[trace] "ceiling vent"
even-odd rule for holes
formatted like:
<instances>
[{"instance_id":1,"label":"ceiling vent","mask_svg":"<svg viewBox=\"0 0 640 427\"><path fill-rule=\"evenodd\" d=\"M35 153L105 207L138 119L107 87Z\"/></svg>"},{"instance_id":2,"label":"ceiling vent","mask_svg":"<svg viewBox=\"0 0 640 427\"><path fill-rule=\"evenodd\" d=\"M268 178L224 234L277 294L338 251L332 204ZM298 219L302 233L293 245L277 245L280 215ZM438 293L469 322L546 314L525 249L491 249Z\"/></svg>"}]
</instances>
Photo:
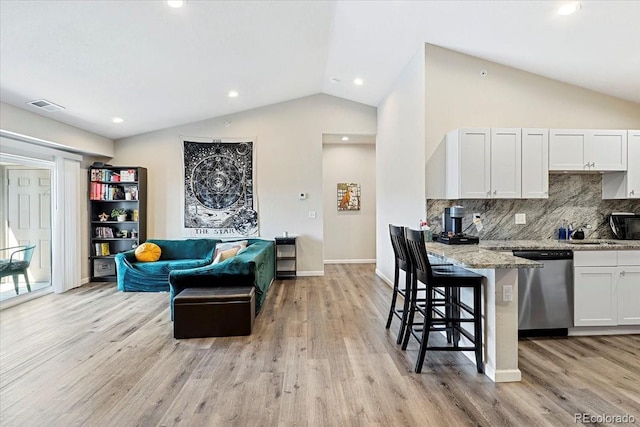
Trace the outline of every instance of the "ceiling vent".
<instances>
[{"instance_id":1,"label":"ceiling vent","mask_svg":"<svg viewBox=\"0 0 640 427\"><path fill-rule=\"evenodd\" d=\"M66 108L59 105L53 103L44 99L40 99L40 100L31 101L26 103L28 104L48 112L54 112L63 110Z\"/></svg>"}]
</instances>

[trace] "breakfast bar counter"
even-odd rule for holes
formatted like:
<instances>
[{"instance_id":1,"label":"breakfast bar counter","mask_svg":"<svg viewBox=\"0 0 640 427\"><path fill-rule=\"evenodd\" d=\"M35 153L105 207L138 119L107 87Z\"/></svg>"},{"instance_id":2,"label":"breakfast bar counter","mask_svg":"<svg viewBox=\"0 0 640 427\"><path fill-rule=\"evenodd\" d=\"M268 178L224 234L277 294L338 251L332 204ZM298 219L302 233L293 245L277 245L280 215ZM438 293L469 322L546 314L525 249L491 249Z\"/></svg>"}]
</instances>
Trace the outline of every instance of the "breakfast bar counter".
<instances>
[{"instance_id":1,"label":"breakfast bar counter","mask_svg":"<svg viewBox=\"0 0 640 427\"><path fill-rule=\"evenodd\" d=\"M518 367L518 302L517 285L519 268L537 268L543 265L537 262L516 257L510 254L484 248L478 245L450 245L434 242L425 243L427 251L430 255L439 257L443 260L468 269L484 276L483 286L484 352L485 374L495 382L516 382L521 380L521 373ZM464 352L469 359L474 360L473 352ZM463 301L466 295L462 295Z\"/></svg>"}]
</instances>

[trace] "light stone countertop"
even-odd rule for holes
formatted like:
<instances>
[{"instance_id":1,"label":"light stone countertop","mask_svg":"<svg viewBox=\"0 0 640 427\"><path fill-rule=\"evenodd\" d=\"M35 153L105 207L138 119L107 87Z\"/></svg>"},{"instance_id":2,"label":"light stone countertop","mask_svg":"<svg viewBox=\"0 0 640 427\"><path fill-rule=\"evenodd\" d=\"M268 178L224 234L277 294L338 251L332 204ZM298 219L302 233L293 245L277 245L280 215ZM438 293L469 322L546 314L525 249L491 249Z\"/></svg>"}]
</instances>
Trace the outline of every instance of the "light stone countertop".
<instances>
[{"instance_id":1,"label":"light stone countertop","mask_svg":"<svg viewBox=\"0 0 640 427\"><path fill-rule=\"evenodd\" d=\"M442 258L456 265L467 268L505 269L518 268L538 268L543 267L541 263L507 254L494 250L483 248L478 245L449 245L435 242L425 244L428 253Z\"/></svg>"},{"instance_id":2,"label":"light stone countertop","mask_svg":"<svg viewBox=\"0 0 640 427\"><path fill-rule=\"evenodd\" d=\"M568 241L548 240L480 240L479 247L485 249L504 251L519 250L567 250L582 251L605 250L636 250L640 249L640 240L625 240L603 239L587 239L583 240L572 240Z\"/></svg>"},{"instance_id":3,"label":"light stone countertop","mask_svg":"<svg viewBox=\"0 0 640 427\"><path fill-rule=\"evenodd\" d=\"M640 240L610 240L604 239L588 240L564 242L554 240L494 240L480 241L479 245L449 245L436 242L425 243L426 249L429 254L444 258L455 265L467 268L485 268L489 269L510 268L539 268L543 265L536 261L525 259L504 253L514 250L568 250L581 251L604 250L640 250Z\"/></svg>"}]
</instances>

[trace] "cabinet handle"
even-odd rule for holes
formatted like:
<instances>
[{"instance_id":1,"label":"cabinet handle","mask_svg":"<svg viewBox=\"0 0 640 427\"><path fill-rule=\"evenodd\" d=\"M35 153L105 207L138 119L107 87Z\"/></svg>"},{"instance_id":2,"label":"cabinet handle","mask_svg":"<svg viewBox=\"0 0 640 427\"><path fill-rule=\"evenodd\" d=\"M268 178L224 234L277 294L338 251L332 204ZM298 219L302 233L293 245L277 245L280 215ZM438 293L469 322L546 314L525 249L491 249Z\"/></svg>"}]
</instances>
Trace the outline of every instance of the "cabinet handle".
<instances>
[{"instance_id":1,"label":"cabinet handle","mask_svg":"<svg viewBox=\"0 0 640 427\"><path fill-rule=\"evenodd\" d=\"M487 191L487 196L490 197L491 195L491 191L489 191L488 193Z\"/></svg>"},{"instance_id":2,"label":"cabinet handle","mask_svg":"<svg viewBox=\"0 0 640 427\"><path fill-rule=\"evenodd\" d=\"M595 168L595 162L591 162L591 166Z\"/></svg>"},{"instance_id":3,"label":"cabinet handle","mask_svg":"<svg viewBox=\"0 0 640 427\"><path fill-rule=\"evenodd\" d=\"M621 277L622 276L625 276L625 271L624 270L620 272Z\"/></svg>"},{"instance_id":4,"label":"cabinet handle","mask_svg":"<svg viewBox=\"0 0 640 427\"><path fill-rule=\"evenodd\" d=\"M635 194L635 190L631 190L630 192L630 196L634 195Z\"/></svg>"},{"instance_id":5,"label":"cabinet handle","mask_svg":"<svg viewBox=\"0 0 640 427\"><path fill-rule=\"evenodd\" d=\"M495 195L497 195L497 190L494 190L493 193Z\"/></svg>"}]
</instances>

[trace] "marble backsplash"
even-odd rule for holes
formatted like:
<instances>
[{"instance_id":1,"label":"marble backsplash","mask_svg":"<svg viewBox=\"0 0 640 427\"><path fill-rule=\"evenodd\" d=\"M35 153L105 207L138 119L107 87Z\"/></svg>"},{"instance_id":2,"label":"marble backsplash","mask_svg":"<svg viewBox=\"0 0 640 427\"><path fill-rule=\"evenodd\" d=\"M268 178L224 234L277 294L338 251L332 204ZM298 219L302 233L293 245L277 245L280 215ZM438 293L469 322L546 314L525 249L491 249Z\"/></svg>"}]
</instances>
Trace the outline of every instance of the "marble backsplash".
<instances>
[{"instance_id":1,"label":"marble backsplash","mask_svg":"<svg viewBox=\"0 0 640 427\"><path fill-rule=\"evenodd\" d=\"M480 213L484 229L478 233L475 227L470 227L466 232L486 240L543 239L556 239L560 223L564 219L578 228L588 224L593 228L589 230L585 229L585 238L613 238L608 222L608 215L612 212L631 212L640 213L640 200L601 200L601 174L549 174L549 199L519 199L427 200L427 213L429 224L435 233L442 231L442 213L446 207L457 205L464 206L466 214L463 220L463 230L472 224L472 213ZM516 225L514 219L516 213L526 213L526 225Z\"/></svg>"}]
</instances>

